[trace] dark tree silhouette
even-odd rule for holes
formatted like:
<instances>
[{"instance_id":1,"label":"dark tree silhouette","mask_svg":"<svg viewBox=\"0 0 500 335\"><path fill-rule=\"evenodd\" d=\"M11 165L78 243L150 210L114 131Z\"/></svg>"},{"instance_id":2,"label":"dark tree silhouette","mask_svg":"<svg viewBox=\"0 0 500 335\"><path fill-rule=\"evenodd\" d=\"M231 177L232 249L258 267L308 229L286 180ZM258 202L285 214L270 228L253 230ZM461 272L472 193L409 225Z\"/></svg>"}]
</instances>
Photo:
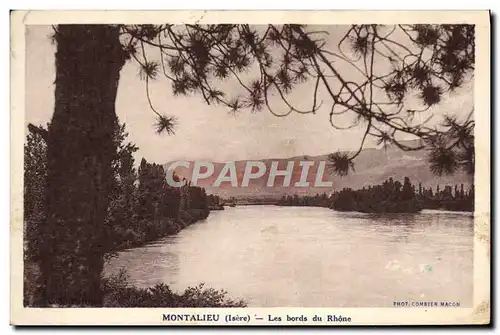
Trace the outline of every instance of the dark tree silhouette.
<instances>
[{"instance_id":1,"label":"dark tree silhouette","mask_svg":"<svg viewBox=\"0 0 500 335\"><path fill-rule=\"evenodd\" d=\"M30 132L27 137L24 150L24 233L25 259L36 259L40 256L37 236L39 233L39 228L43 218L43 204L45 185L46 171L47 173L46 159L47 147L44 139L39 133L35 133Z\"/></svg>"},{"instance_id":2,"label":"dark tree silhouette","mask_svg":"<svg viewBox=\"0 0 500 335\"><path fill-rule=\"evenodd\" d=\"M41 268L43 288L41 304L84 305L101 306L100 275L103 264L104 224L112 183L112 163L116 149L113 134L116 122L115 103L120 71L127 60L134 60L139 66L150 108L157 116L156 132L172 134L177 120L157 111L149 95L149 82L162 75L169 80L175 95L199 94L207 103L225 106L231 111L266 109L280 118L293 113L314 113L325 103L330 109L331 127L341 129L335 118L342 114L353 114L355 121L349 127L366 127L358 150L353 153L338 153L332 156L333 170L342 175L352 168L352 161L361 151L368 135L376 137L380 143L396 145L404 150L421 150L428 142L433 149L430 161L444 167L443 172L454 172L454 164L469 169L474 165L472 147L463 141L449 141L444 150L441 137L457 136L473 128L473 121L455 121L448 130L415 123L413 117L417 114L433 115L431 107L439 103L444 94L455 89L471 76L474 69L474 27L470 25L399 25L395 26L357 25L348 27L343 37L334 43L338 50L332 50L327 34L302 25L291 25L254 27L247 25L60 25L53 28L56 45L55 111L48 132L44 133L47 144L47 171L44 220L42 232L44 242ZM295 107L286 94L306 82L312 82L310 109ZM236 80L244 93L228 98L219 84L231 78ZM420 147L407 147L397 139L400 134L410 134L425 141ZM408 97L416 91L420 97L419 106L410 105ZM248 82L241 76L251 69L256 69L257 76ZM342 74L345 66L358 75L348 77ZM319 89L327 92L327 100L319 101ZM272 95L277 96L282 106L273 106ZM31 126L32 131L41 130Z\"/></svg>"},{"instance_id":3,"label":"dark tree silhouette","mask_svg":"<svg viewBox=\"0 0 500 335\"><path fill-rule=\"evenodd\" d=\"M116 123L115 102L118 84L119 72L125 61L124 54L119 39L120 27L104 26L58 26L55 38L57 44L55 90L55 109L47 135L47 171L45 205L45 222L41 225L42 245L40 267L43 290L40 304L81 305L102 306L100 278L103 265L104 225L112 177L112 162L116 149L113 136Z\"/></svg>"},{"instance_id":4,"label":"dark tree silhouette","mask_svg":"<svg viewBox=\"0 0 500 335\"><path fill-rule=\"evenodd\" d=\"M411 183L409 177L405 177L404 180L404 182L402 190L402 200L408 200L414 197L414 191Z\"/></svg>"}]
</instances>

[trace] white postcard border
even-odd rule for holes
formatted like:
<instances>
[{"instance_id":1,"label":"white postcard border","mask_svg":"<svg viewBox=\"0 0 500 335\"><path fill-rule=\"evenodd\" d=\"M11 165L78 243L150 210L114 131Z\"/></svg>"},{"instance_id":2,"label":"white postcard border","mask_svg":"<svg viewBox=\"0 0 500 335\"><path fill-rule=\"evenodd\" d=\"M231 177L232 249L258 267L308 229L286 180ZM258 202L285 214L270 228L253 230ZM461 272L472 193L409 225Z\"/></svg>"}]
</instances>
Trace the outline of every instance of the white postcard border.
<instances>
[{"instance_id":1,"label":"white postcard border","mask_svg":"<svg viewBox=\"0 0 500 335\"><path fill-rule=\"evenodd\" d=\"M60 324L83 325L164 325L172 324L195 325L272 325L272 323L255 320L255 315L266 318L269 313L285 319L275 325L341 325L484 324L490 321L490 137L490 19L488 11L435 11L16 11L11 14L11 222L10 230L11 254L11 308L10 323L18 325L49 325ZM464 23L476 25L476 64L474 82L474 98L476 129L475 145L476 149L475 195L474 280L473 308L281 308L231 308L227 309L205 308L192 309L146 308L23 308L23 236L22 232L23 226L23 149L25 133L25 26L67 23L161 23L245 23L260 24L277 23L337 24L368 23L386 24L403 23ZM220 322L181 322L163 321L163 314L220 314ZM286 315L295 316L306 315L310 321L313 315L340 315L351 318L351 322L317 322L286 322ZM223 321L226 314L246 316L251 316L253 321L228 323Z\"/></svg>"}]
</instances>

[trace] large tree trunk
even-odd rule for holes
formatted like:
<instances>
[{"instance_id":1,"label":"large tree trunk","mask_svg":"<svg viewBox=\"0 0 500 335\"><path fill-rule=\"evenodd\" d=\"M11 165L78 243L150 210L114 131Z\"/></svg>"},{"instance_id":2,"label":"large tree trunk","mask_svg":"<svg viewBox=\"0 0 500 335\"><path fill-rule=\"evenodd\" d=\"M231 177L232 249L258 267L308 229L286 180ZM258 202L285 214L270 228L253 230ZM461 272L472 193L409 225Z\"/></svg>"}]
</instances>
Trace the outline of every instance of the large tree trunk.
<instances>
[{"instance_id":1,"label":"large tree trunk","mask_svg":"<svg viewBox=\"0 0 500 335\"><path fill-rule=\"evenodd\" d=\"M107 209L111 174L111 162L116 149L113 143L113 131L116 123L115 104L120 70L124 63L124 57L120 44L118 27L103 25L60 25L55 36L57 42L55 92L55 109L48 134L46 205L46 212L42 235L43 247L40 264L42 291L40 304L47 305L101 306L102 302L100 279L102 270L105 239L104 232L104 221Z\"/></svg>"}]
</instances>

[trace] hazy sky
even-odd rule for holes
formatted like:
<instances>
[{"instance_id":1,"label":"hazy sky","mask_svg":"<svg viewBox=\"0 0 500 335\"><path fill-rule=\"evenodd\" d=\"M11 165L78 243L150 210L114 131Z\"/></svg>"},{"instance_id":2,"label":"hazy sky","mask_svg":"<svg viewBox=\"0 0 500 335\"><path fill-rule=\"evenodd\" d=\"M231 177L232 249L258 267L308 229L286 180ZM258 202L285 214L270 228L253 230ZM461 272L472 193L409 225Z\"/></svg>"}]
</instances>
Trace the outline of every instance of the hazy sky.
<instances>
[{"instance_id":1,"label":"hazy sky","mask_svg":"<svg viewBox=\"0 0 500 335\"><path fill-rule=\"evenodd\" d=\"M277 158L304 155L317 155L334 152L338 150L357 149L363 129L344 131L334 130L327 121L330 108L327 103L314 115L292 114L283 118L278 118L265 110L255 113L245 111L235 116L229 113L226 108L208 106L200 96L184 97L173 97L170 82L161 76L151 87L151 97L156 108L160 113L177 116L178 124L175 136L157 135L154 130L155 117L147 102L144 84L139 77L137 64L130 62L122 68L116 105L116 110L120 121L126 123L129 134L129 139L139 147L136 158L144 157L149 161L161 163L177 160L209 159L219 161L246 159ZM54 106L54 83L55 71L54 60L55 46L49 38L52 31L49 26L34 26L27 29L26 123L44 124L50 121ZM436 109L436 113L466 114L471 110L473 102L471 83L444 100ZM291 100L299 102L305 101L310 105L313 82L304 87L296 90L291 94ZM331 40L337 40L346 28L340 27L328 27ZM233 81L225 85L229 91L236 85ZM286 110L277 105L276 110L282 112ZM348 125L349 117L344 124ZM344 71L353 71L348 68Z\"/></svg>"}]
</instances>

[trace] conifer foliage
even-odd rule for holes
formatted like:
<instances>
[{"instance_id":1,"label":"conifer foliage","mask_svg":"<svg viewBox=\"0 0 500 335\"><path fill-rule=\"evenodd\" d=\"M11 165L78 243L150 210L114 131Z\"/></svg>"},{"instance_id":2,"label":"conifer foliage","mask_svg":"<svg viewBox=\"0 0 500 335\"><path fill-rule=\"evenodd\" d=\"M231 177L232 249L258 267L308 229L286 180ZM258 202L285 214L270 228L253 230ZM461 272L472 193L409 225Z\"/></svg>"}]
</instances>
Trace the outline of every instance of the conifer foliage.
<instances>
[{"instance_id":1,"label":"conifer foliage","mask_svg":"<svg viewBox=\"0 0 500 335\"><path fill-rule=\"evenodd\" d=\"M472 78L475 65L475 38L473 25L356 25L335 27L344 33L339 40L332 40L328 32L314 26L288 24L260 26L240 25L165 25L122 26L124 50L139 65L151 109L158 114L158 131L172 132L175 120L157 113L149 96L149 82L162 76L169 80L175 95L188 95L197 94L209 104L220 105L235 113L245 110L259 111L264 109L281 118L292 113L314 114L323 106L330 111L329 118L331 126L338 130L360 127L365 131L358 150L349 154L331 154L332 172L343 176L353 168L352 162L362 149L367 137L374 137L379 144L397 146L403 150L430 149L431 170L436 173L452 173L459 167L470 173L474 163L473 153L467 151L473 138L472 133L474 123L469 116L466 121L445 117L441 126L428 126L435 109L446 95L455 91ZM310 103L307 107L295 105L288 94L298 88L303 89L310 87ZM469 133L466 148L463 142L453 142L445 146L436 144L443 137L464 136ZM240 86L240 93L229 95L222 87L225 80L230 80ZM423 140L419 146L409 147L399 140L402 134ZM354 120L349 126L341 125L340 120L345 120L345 114Z\"/></svg>"}]
</instances>

